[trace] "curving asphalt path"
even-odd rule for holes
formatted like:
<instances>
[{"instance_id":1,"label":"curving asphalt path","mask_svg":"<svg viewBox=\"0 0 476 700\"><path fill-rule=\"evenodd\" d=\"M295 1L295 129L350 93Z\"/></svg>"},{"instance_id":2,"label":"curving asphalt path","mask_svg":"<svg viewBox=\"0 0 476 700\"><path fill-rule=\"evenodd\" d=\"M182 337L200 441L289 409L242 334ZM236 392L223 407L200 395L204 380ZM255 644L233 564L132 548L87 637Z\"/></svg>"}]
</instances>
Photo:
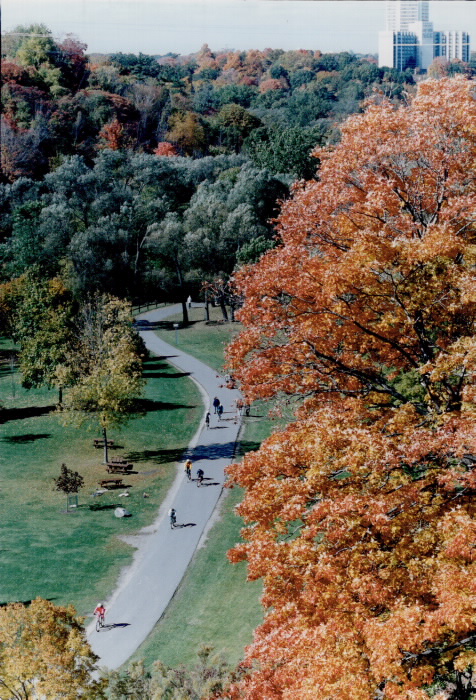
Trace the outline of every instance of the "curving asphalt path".
<instances>
[{"instance_id":1,"label":"curving asphalt path","mask_svg":"<svg viewBox=\"0 0 476 700\"><path fill-rule=\"evenodd\" d=\"M100 658L98 666L114 670L126 662L146 638L162 615L180 583L220 497L224 481L224 469L232 460L240 426L236 418L236 401L240 396L238 391L224 388L224 379L208 366L158 338L153 331L144 330L141 334L148 349L190 375L200 388L206 408L211 412L211 428L207 429L203 420L189 447L193 465L192 477L200 466L205 472L204 486L197 488L195 481L189 482L184 475L183 463L177 466L177 477L163 504L153 525L143 530L137 538L127 538L131 542L136 542L139 547L133 562L122 574L115 591L107 602L106 628L97 633L93 623L87 628L87 636L93 650ZM181 305L141 313L140 318L157 322L181 311ZM218 396L224 407L223 420L219 422L211 407L214 396ZM167 513L172 506L177 510L177 527L171 530Z\"/></svg>"}]
</instances>

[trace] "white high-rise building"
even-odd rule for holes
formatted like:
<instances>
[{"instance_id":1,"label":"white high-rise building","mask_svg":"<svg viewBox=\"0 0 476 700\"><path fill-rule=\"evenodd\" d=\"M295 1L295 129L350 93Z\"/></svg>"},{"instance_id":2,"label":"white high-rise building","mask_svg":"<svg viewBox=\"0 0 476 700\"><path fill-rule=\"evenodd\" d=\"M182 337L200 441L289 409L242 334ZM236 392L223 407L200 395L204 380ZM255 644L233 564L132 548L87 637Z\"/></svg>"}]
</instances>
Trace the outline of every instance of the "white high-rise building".
<instances>
[{"instance_id":1,"label":"white high-rise building","mask_svg":"<svg viewBox=\"0 0 476 700\"><path fill-rule=\"evenodd\" d=\"M409 25L415 22L429 22L429 4L428 0L386 0L386 29L392 31L410 31Z\"/></svg>"},{"instance_id":2,"label":"white high-rise building","mask_svg":"<svg viewBox=\"0 0 476 700\"><path fill-rule=\"evenodd\" d=\"M413 32L388 30L379 32L379 66L394 68L402 71L408 68L415 68L417 65L417 53L418 49L416 36Z\"/></svg>"},{"instance_id":3,"label":"white high-rise building","mask_svg":"<svg viewBox=\"0 0 476 700\"><path fill-rule=\"evenodd\" d=\"M470 55L470 45L469 36L466 32L458 31L450 31L434 32L432 24L429 20L429 0L386 0L386 30L379 33L379 66L394 68L400 70L413 67L427 70L435 57L441 56L451 60L455 58L468 62Z\"/></svg>"},{"instance_id":4,"label":"white high-rise building","mask_svg":"<svg viewBox=\"0 0 476 700\"><path fill-rule=\"evenodd\" d=\"M416 38L416 66L424 70L428 69L432 62L434 57L434 37L433 24L428 21L415 21L417 22L410 23L408 29Z\"/></svg>"},{"instance_id":5,"label":"white high-rise building","mask_svg":"<svg viewBox=\"0 0 476 700\"><path fill-rule=\"evenodd\" d=\"M468 33L461 31L437 31L434 35L434 56L446 58L449 62L454 59L458 59L465 62L469 62L470 58L470 41Z\"/></svg>"}]
</instances>

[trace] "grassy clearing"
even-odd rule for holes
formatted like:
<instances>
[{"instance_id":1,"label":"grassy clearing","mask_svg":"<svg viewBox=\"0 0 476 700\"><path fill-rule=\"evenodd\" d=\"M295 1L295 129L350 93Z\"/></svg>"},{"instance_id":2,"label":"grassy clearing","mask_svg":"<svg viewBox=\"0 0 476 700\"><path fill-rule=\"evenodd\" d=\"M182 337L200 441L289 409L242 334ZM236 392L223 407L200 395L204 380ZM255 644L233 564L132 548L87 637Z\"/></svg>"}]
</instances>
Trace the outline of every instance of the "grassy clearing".
<instances>
[{"instance_id":1,"label":"grassy clearing","mask_svg":"<svg viewBox=\"0 0 476 700\"><path fill-rule=\"evenodd\" d=\"M241 520L233 510L244 494L236 488L224 493L218 517L208 533L206 545L197 552L175 596L161 620L132 659L143 659L148 666L158 659L171 666L195 664L197 651L203 643L211 645L229 664L235 664L242 658L244 647L252 641L253 630L263 620L263 612L260 604L261 582L246 582L246 564L230 564L225 553L240 540ZM225 346L240 327L239 323L206 325L203 320L204 310L191 308L191 325L178 331L180 347L218 370L222 368ZM268 418L268 407L258 401L253 407L249 418L245 418L240 441L239 454L256 449L278 424ZM175 332L164 327L157 333L166 341L175 344ZM220 309L213 309L213 319L220 319Z\"/></svg>"},{"instance_id":2,"label":"grassy clearing","mask_svg":"<svg viewBox=\"0 0 476 700\"><path fill-rule=\"evenodd\" d=\"M130 494L130 498L118 498L124 489L108 492L98 499L91 496L99 480L108 476L102 463L102 451L94 448L91 441L99 434L84 427L64 426L60 416L55 410L56 393L45 390L23 390L17 372L12 373L10 364L11 346L5 343L0 348L0 404L4 407L0 414L0 505L2 512L0 603L15 600L26 601L39 596L54 600L57 604L73 603L80 614L86 614L113 589L121 568L130 561L133 550L119 539L117 535L130 534L152 521L175 475L175 463L187 446L199 423L203 410L199 393L193 382L166 363L156 358L146 364L147 389L143 403L144 415L132 420L120 430L111 431L110 436L118 447L112 454L123 455L133 462L138 473L122 477ZM66 496L53 490L53 478L58 476L62 462L85 477L85 486L79 494L79 507L69 514L65 514ZM90 503L100 503L106 507L121 503L132 512L133 518L116 519L111 508L92 512L89 508Z\"/></svg>"},{"instance_id":3,"label":"grassy clearing","mask_svg":"<svg viewBox=\"0 0 476 700\"><path fill-rule=\"evenodd\" d=\"M193 307L188 311L190 324L185 328L179 328L177 332L178 342L180 349L192 355L206 364L221 372L223 369L225 348L232 338L242 327L240 323L224 323L220 308L210 307L210 325L204 322L205 309L200 307ZM172 325L177 322L182 323L182 313L175 316L171 316L165 321L161 323L156 333L165 341L175 346L176 333Z\"/></svg>"}]
</instances>

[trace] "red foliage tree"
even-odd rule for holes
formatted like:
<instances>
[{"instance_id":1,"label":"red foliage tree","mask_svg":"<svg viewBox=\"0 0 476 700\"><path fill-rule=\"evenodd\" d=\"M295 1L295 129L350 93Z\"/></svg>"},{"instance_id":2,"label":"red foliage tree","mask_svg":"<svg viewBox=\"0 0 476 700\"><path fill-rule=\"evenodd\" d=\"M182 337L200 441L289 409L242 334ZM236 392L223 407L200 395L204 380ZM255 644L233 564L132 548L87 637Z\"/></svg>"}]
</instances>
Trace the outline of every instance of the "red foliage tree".
<instances>
[{"instance_id":1,"label":"red foliage tree","mask_svg":"<svg viewBox=\"0 0 476 700\"><path fill-rule=\"evenodd\" d=\"M231 559L248 561L250 578L264 577L264 604L269 610L246 655L249 675L230 691L229 698L259 699L424 700L426 686L439 679L448 684L442 697L469 698L472 691L471 669L476 661L476 532L475 343L476 295L474 282L476 187L476 106L473 81L461 79L421 82L416 99L399 109L388 103L369 104L365 113L346 121L339 146L314 152L321 161L319 180L296 186L293 198L284 204L277 226L282 244L237 275L237 288L247 299L240 316L246 328L229 348L230 367L249 398L302 399L295 421L230 470L230 481L247 489L239 511L249 524L244 533L246 542L232 550Z\"/></svg>"},{"instance_id":2,"label":"red foliage tree","mask_svg":"<svg viewBox=\"0 0 476 700\"><path fill-rule=\"evenodd\" d=\"M99 133L100 142L98 147L101 149L107 148L113 150L119 150L122 145L122 137L124 129L120 122L116 119L115 119L103 126L103 127Z\"/></svg>"},{"instance_id":3,"label":"red foliage tree","mask_svg":"<svg viewBox=\"0 0 476 700\"><path fill-rule=\"evenodd\" d=\"M158 142L157 148L154 150L154 154L160 156L167 156L169 157L178 156L178 152L176 148L171 143L166 141Z\"/></svg>"}]
</instances>

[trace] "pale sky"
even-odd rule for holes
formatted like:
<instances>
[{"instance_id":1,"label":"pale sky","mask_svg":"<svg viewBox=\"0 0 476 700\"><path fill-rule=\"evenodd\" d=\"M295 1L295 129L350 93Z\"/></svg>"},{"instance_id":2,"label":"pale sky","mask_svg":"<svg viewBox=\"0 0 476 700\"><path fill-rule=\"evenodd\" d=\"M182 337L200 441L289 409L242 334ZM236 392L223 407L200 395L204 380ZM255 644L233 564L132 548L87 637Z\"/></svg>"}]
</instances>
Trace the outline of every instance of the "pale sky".
<instances>
[{"instance_id":1,"label":"pale sky","mask_svg":"<svg viewBox=\"0 0 476 700\"><path fill-rule=\"evenodd\" d=\"M377 41L378 31L385 28L385 0L2 0L2 31L12 30L17 24L45 23L59 39L70 32L88 45L88 52L110 53L114 52L156 54L171 52L186 54L197 51L207 42L212 50L229 49L245 50L253 48L318 49L325 52L346 50L358 53L377 53ZM470 33L472 50L476 49L476 3L471 0L435 0L430 3L430 18L436 30L460 29Z\"/></svg>"}]
</instances>

